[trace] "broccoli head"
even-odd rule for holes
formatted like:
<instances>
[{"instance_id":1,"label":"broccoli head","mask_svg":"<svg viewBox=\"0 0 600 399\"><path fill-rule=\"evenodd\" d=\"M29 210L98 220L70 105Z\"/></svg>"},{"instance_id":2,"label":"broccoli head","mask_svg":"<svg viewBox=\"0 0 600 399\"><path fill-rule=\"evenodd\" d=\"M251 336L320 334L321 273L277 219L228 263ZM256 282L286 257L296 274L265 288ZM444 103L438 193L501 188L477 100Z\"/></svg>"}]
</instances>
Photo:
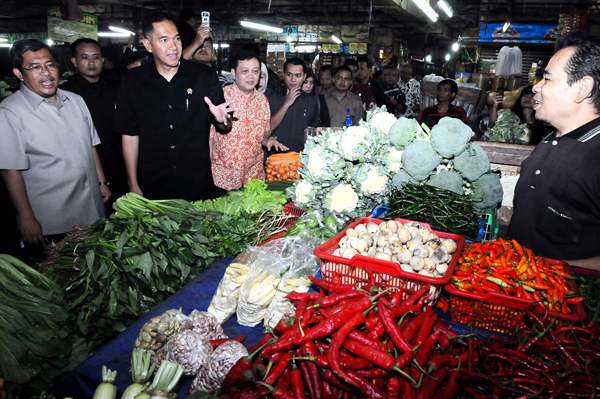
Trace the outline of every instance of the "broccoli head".
<instances>
[{"instance_id":1,"label":"broccoli head","mask_svg":"<svg viewBox=\"0 0 600 399\"><path fill-rule=\"evenodd\" d=\"M431 132L431 144L438 154L445 158L451 158L460 154L466 149L467 143L471 140L472 134L471 128L460 120L456 118L444 117L433 128Z\"/></svg>"},{"instance_id":2,"label":"broccoli head","mask_svg":"<svg viewBox=\"0 0 600 399\"><path fill-rule=\"evenodd\" d=\"M401 117L392 125L389 131L389 137L391 144L395 146L396 149L401 150L414 140L417 132L419 128L418 123L415 119L410 119L403 117Z\"/></svg>"},{"instance_id":3,"label":"broccoli head","mask_svg":"<svg viewBox=\"0 0 600 399\"><path fill-rule=\"evenodd\" d=\"M440 159L430 143L426 141L417 141L408 145L403 152L401 160L403 167L410 176L417 181L421 181L427 179L432 172L440 163Z\"/></svg>"},{"instance_id":4,"label":"broccoli head","mask_svg":"<svg viewBox=\"0 0 600 399\"><path fill-rule=\"evenodd\" d=\"M437 174L432 176L427 182L427 184L438 188L452 191L458 194L464 194L463 185L463 180L460 174L454 171L442 170Z\"/></svg>"},{"instance_id":5,"label":"broccoli head","mask_svg":"<svg viewBox=\"0 0 600 399\"><path fill-rule=\"evenodd\" d=\"M474 194L472 194L475 206L480 209L493 208L497 206L503 199L503 189L498 175L491 173L486 173L470 185Z\"/></svg>"},{"instance_id":6,"label":"broccoli head","mask_svg":"<svg viewBox=\"0 0 600 399\"><path fill-rule=\"evenodd\" d=\"M471 145L468 149L454 159L454 168L466 179L471 182L475 181L490 170L490 163L487 154L480 145Z\"/></svg>"},{"instance_id":7,"label":"broccoli head","mask_svg":"<svg viewBox=\"0 0 600 399\"><path fill-rule=\"evenodd\" d=\"M402 190L402 185L409 182L412 183L416 183L416 182L405 170L401 169L400 169L393 178L392 180L393 186L397 188L398 190Z\"/></svg>"}]
</instances>

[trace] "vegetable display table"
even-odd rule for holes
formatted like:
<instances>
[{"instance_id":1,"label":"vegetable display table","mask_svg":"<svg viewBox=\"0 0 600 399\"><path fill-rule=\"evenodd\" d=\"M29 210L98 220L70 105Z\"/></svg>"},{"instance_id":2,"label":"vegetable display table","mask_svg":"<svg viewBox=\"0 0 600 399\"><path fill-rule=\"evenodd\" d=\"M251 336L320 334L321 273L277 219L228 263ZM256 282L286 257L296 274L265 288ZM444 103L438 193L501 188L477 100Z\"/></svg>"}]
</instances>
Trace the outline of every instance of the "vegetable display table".
<instances>
[{"instance_id":1,"label":"vegetable display table","mask_svg":"<svg viewBox=\"0 0 600 399\"><path fill-rule=\"evenodd\" d=\"M122 395L124 389L132 383L130 368L130 362L135 340L142 326L150 319L161 314L167 310L175 308L180 309L186 315L195 309L202 311L206 310L226 269L232 260L231 258L223 258L202 272L180 290L140 319L78 366L61 381L49 390L56 398L71 397L80 399L87 398L92 398L95 389L101 382L101 374L102 366L106 365L109 369L117 371L117 378L115 384L118 388L118 398ZM247 336L244 345L248 347L257 341L264 335L262 323L252 328L238 325L235 315L221 326L229 337ZM178 397L187 397L192 378L186 378L178 393Z\"/></svg>"}]
</instances>

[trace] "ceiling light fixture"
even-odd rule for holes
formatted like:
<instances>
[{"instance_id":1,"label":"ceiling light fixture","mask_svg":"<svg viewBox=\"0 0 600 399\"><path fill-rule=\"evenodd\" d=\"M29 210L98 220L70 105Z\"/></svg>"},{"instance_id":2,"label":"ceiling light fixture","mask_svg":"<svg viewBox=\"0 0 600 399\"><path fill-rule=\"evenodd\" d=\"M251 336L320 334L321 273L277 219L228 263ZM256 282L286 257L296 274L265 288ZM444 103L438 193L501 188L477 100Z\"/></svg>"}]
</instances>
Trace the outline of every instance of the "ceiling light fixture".
<instances>
[{"instance_id":1,"label":"ceiling light fixture","mask_svg":"<svg viewBox=\"0 0 600 399\"><path fill-rule=\"evenodd\" d=\"M289 36L286 37L286 42L289 43L292 41L291 37Z\"/></svg>"},{"instance_id":2,"label":"ceiling light fixture","mask_svg":"<svg viewBox=\"0 0 600 399\"><path fill-rule=\"evenodd\" d=\"M47 39L47 43L49 46L53 46L54 45L54 41L51 39Z\"/></svg>"},{"instance_id":3,"label":"ceiling light fixture","mask_svg":"<svg viewBox=\"0 0 600 399\"><path fill-rule=\"evenodd\" d=\"M12 44L2 43L0 43L0 47L7 48L11 48L12 46Z\"/></svg>"},{"instance_id":4,"label":"ceiling light fixture","mask_svg":"<svg viewBox=\"0 0 600 399\"><path fill-rule=\"evenodd\" d=\"M124 29L122 28L111 26L109 26L109 30L116 32L125 34L133 36L135 35L135 33L129 30Z\"/></svg>"},{"instance_id":5,"label":"ceiling light fixture","mask_svg":"<svg viewBox=\"0 0 600 399\"><path fill-rule=\"evenodd\" d=\"M507 31L509 28L511 24L509 23L511 22L505 22L503 26L502 31L503 33Z\"/></svg>"},{"instance_id":6,"label":"ceiling light fixture","mask_svg":"<svg viewBox=\"0 0 600 399\"><path fill-rule=\"evenodd\" d=\"M445 57L445 60L448 61L449 61L451 57L449 53L447 53Z\"/></svg>"},{"instance_id":7,"label":"ceiling light fixture","mask_svg":"<svg viewBox=\"0 0 600 399\"><path fill-rule=\"evenodd\" d=\"M429 63L433 62L432 61L432 57L431 55L427 55L425 58L425 61Z\"/></svg>"},{"instance_id":8,"label":"ceiling light fixture","mask_svg":"<svg viewBox=\"0 0 600 399\"><path fill-rule=\"evenodd\" d=\"M452 51L456 52L457 51L459 50L460 46L458 42L457 42L453 44L452 47Z\"/></svg>"},{"instance_id":9,"label":"ceiling light fixture","mask_svg":"<svg viewBox=\"0 0 600 399\"><path fill-rule=\"evenodd\" d=\"M443 0L439 0L437 4L448 16L450 18L452 18L453 14L453 12L450 6Z\"/></svg>"},{"instance_id":10,"label":"ceiling light fixture","mask_svg":"<svg viewBox=\"0 0 600 399\"><path fill-rule=\"evenodd\" d=\"M221 44L221 48L229 48L230 46L229 44L225 43L223 44Z\"/></svg>"},{"instance_id":11,"label":"ceiling light fixture","mask_svg":"<svg viewBox=\"0 0 600 399\"><path fill-rule=\"evenodd\" d=\"M436 22L439 16L428 3L424 0L413 0L416 5L428 16L428 18L432 20L432 22Z\"/></svg>"},{"instance_id":12,"label":"ceiling light fixture","mask_svg":"<svg viewBox=\"0 0 600 399\"><path fill-rule=\"evenodd\" d=\"M331 37L333 41L337 44L341 44L343 43L342 40L340 40L337 36L333 35Z\"/></svg>"},{"instance_id":13,"label":"ceiling light fixture","mask_svg":"<svg viewBox=\"0 0 600 399\"><path fill-rule=\"evenodd\" d=\"M101 37L123 38L131 37L130 36L130 34L128 33L106 32L98 32L98 36Z\"/></svg>"},{"instance_id":14,"label":"ceiling light fixture","mask_svg":"<svg viewBox=\"0 0 600 399\"><path fill-rule=\"evenodd\" d=\"M6 38L0 38L0 42L8 42L8 39Z\"/></svg>"},{"instance_id":15,"label":"ceiling light fixture","mask_svg":"<svg viewBox=\"0 0 600 399\"><path fill-rule=\"evenodd\" d=\"M282 33L284 29L276 27L247 21L242 21L239 23L243 26L251 29L262 30L270 31L278 33Z\"/></svg>"}]
</instances>

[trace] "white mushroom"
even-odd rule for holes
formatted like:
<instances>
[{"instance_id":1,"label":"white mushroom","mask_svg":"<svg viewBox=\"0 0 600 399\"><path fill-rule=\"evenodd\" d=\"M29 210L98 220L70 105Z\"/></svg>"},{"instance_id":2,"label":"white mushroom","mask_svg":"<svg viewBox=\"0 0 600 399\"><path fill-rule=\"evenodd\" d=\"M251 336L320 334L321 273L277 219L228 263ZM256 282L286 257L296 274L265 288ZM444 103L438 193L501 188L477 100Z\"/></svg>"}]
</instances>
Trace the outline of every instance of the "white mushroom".
<instances>
[{"instance_id":1,"label":"white mushroom","mask_svg":"<svg viewBox=\"0 0 600 399\"><path fill-rule=\"evenodd\" d=\"M377 259L388 261L391 261L391 255L386 253L381 252L377 252L375 256L376 260Z\"/></svg>"},{"instance_id":2,"label":"white mushroom","mask_svg":"<svg viewBox=\"0 0 600 399\"><path fill-rule=\"evenodd\" d=\"M389 228L387 223L388 223L387 221L383 221L378 225L380 230L384 229Z\"/></svg>"},{"instance_id":3,"label":"white mushroom","mask_svg":"<svg viewBox=\"0 0 600 399\"><path fill-rule=\"evenodd\" d=\"M360 240L359 239L358 237L349 237L348 242L348 247L355 248L356 242Z\"/></svg>"},{"instance_id":4,"label":"white mushroom","mask_svg":"<svg viewBox=\"0 0 600 399\"><path fill-rule=\"evenodd\" d=\"M379 231L379 235L382 236L390 236L394 234L391 229L387 228L383 229L380 229Z\"/></svg>"},{"instance_id":5,"label":"white mushroom","mask_svg":"<svg viewBox=\"0 0 600 399\"><path fill-rule=\"evenodd\" d=\"M349 259L358 254L358 250L357 252L354 248L347 248L342 252L341 250L341 256Z\"/></svg>"},{"instance_id":6,"label":"white mushroom","mask_svg":"<svg viewBox=\"0 0 600 399\"><path fill-rule=\"evenodd\" d=\"M367 232L367 228L365 224L360 224L355 227L355 231L360 234L365 233Z\"/></svg>"},{"instance_id":7,"label":"white mushroom","mask_svg":"<svg viewBox=\"0 0 600 399\"><path fill-rule=\"evenodd\" d=\"M337 248L339 249L336 249L333 253L334 256L340 256L340 252L341 248Z\"/></svg>"},{"instance_id":8,"label":"white mushroom","mask_svg":"<svg viewBox=\"0 0 600 399\"><path fill-rule=\"evenodd\" d=\"M414 251L415 248L423 244L423 242L421 236L417 236L415 237L406 243L406 246L409 250Z\"/></svg>"},{"instance_id":9,"label":"white mushroom","mask_svg":"<svg viewBox=\"0 0 600 399\"><path fill-rule=\"evenodd\" d=\"M349 238L348 236L344 236L339 242L338 245L341 247L348 247L349 245L348 240L349 242Z\"/></svg>"},{"instance_id":10,"label":"white mushroom","mask_svg":"<svg viewBox=\"0 0 600 399\"><path fill-rule=\"evenodd\" d=\"M430 277L434 277L434 274L432 272L425 269L423 269L419 271L418 274Z\"/></svg>"},{"instance_id":11,"label":"white mushroom","mask_svg":"<svg viewBox=\"0 0 600 399\"><path fill-rule=\"evenodd\" d=\"M401 245L403 244L400 242L400 238L396 235L391 235L387 237L390 244L393 242L397 242Z\"/></svg>"},{"instance_id":12,"label":"white mushroom","mask_svg":"<svg viewBox=\"0 0 600 399\"><path fill-rule=\"evenodd\" d=\"M388 226L393 233L397 233L397 232L401 226L398 222L391 220L387 222L387 224Z\"/></svg>"},{"instance_id":13,"label":"white mushroom","mask_svg":"<svg viewBox=\"0 0 600 399\"><path fill-rule=\"evenodd\" d=\"M393 262L400 264L400 263L398 259L395 255L392 255L391 260Z\"/></svg>"},{"instance_id":14,"label":"white mushroom","mask_svg":"<svg viewBox=\"0 0 600 399\"><path fill-rule=\"evenodd\" d=\"M421 235L421 230L418 228L414 226L410 226L406 227L406 225L404 226L410 233L412 238L414 238Z\"/></svg>"},{"instance_id":15,"label":"white mushroom","mask_svg":"<svg viewBox=\"0 0 600 399\"><path fill-rule=\"evenodd\" d=\"M409 250L405 248L402 248L397 254L398 260L399 258L400 263L404 264L408 264L409 263L411 258L412 258L412 251Z\"/></svg>"},{"instance_id":16,"label":"white mushroom","mask_svg":"<svg viewBox=\"0 0 600 399\"><path fill-rule=\"evenodd\" d=\"M371 246L374 244L374 239L373 235L372 235L368 233L362 233L361 235L360 233L360 238L367 241L370 247Z\"/></svg>"},{"instance_id":17,"label":"white mushroom","mask_svg":"<svg viewBox=\"0 0 600 399\"><path fill-rule=\"evenodd\" d=\"M372 222L368 222L366 227L368 232L372 234L373 234L380 231L379 227L376 223Z\"/></svg>"},{"instance_id":18,"label":"white mushroom","mask_svg":"<svg viewBox=\"0 0 600 399\"><path fill-rule=\"evenodd\" d=\"M448 269L448 264L446 263L439 263L441 264L437 264L436 269L438 273L443 276L446 272Z\"/></svg>"},{"instance_id":19,"label":"white mushroom","mask_svg":"<svg viewBox=\"0 0 600 399\"><path fill-rule=\"evenodd\" d=\"M390 255L391 257L393 254L393 253L390 248L386 247L382 247L378 248L379 253L380 252L383 252Z\"/></svg>"},{"instance_id":20,"label":"white mushroom","mask_svg":"<svg viewBox=\"0 0 600 399\"><path fill-rule=\"evenodd\" d=\"M449 254L451 254L455 252L457 248L457 244L454 240L450 239L443 239L442 244L442 246L446 247L448 251Z\"/></svg>"},{"instance_id":21,"label":"white mushroom","mask_svg":"<svg viewBox=\"0 0 600 399\"><path fill-rule=\"evenodd\" d=\"M415 247L413 251L413 256L416 256L422 258L426 258L429 256L429 252L428 247L427 247L424 245L420 245L416 247Z\"/></svg>"},{"instance_id":22,"label":"white mushroom","mask_svg":"<svg viewBox=\"0 0 600 399\"><path fill-rule=\"evenodd\" d=\"M371 247L367 252L367 256L371 257L375 257L375 256L377 252L375 248L376 247Z\"/></svg>"},{"instance_id":23,"label":"white mushroom","mask_svg":"<svg viewBox=\"0 0 600 399\"><path fill-rule=\"evenodd\" d=\"M433 260L429 258L425 258L424 261L424 269L425 269L432 272L436 269L436 265L434 261Z\"/></svg>"},{"instance_id":24,"label":"white mushroom","mask_svg":"<svg viewBox=\"0 0 600 399\"><path fill-rule=\"evenodd\" d=\"M392 253L397 254L404 249L402 245L399 240L397 240L389 243L389 247L392 252Z\"/></svg>"},{"instance_id":25,"label":"white mushroom","mask_svg":"<svg viewBox=\"0 0 600 399\"><path fill-rule=\"evenodd\" d=\"M358 233L355 229L351 228L349 228L346 232L346 236L351 237L358 237Z\"/></svg>"},{"instance_id":26,"label":"white mushroom","mask_svg":"<svg viewBox=\"0 0 600 399\"><path fill-rule=\"evenodd\" d=\"M380 236L377 238L376 245L379 247L387 247L389 244L389 242L386 236Z\"/></svg>"},{"instance_id":27,"label":"white mushroom","mask_svg":"<svg viewBox=\"0 0 600 399\"><path fill-rule=\"evenodd\" d=\"M400 239L402 243L406 243L413 238L409 230L403 227L398 231L397 235Z\"/></svg>"},{"instance_id":28,"label":"white mushroom","mask_svg":"<svg viewBox=\"0 0 600 399\"><path fill-rule=\"evenodd\" d=\"M439 264L447 262L450 260L450 255L448 254L448 250L447 248L442 246L436 251L435 252L431 257L433 261Z\"/></svg>"},{"instance_id":29,"label":"white mushroom","mask_svg":"<svg viewBox=\"0 0 600 399\"><path fill-rule=\"evenodd\" d=\"M414 271L410 265L406 264L400 264L401 269L406 272L414 272Z\"/></svg>"},{"instance_id":30,"label":"white mushroom","mask_svg":"<svg viewBox=\"0 0 600 399\"><path fill-rule=\"evenodd\" d=\"M428 229L426 228L421 231L421 236L423 237L423 241L426 243L432 239L432 232Z\"/></svg>"},{"instance_id":31,"label":"white mushroom","mask_svg":"<svg viewBox=\"0 0 600 399\"><path fill-rule=\"evenodd\" d=\"M367 251L369 247L369 243L366 240L362 239L355 239L357 240L352 240L351 244L352 248L353 248L362 253L363 252Z\"/></svg>"},{"instance_id":32,"label":"white mushroom","mask_svg":"<svg viewBox=\"0 0 600 399\"><path fill-rule=\"evenodd\" d=\"M412 267L414 271L418 271L422 270L425 264L423 258L422 258L414 256L410 259L409 263L411 267Z\"/></svg>"},{"instance_id":33,"label":"white mushroom","mask_svg":"<svg viewBox=\"0 0 600 399\"><path fill-rule=\"evenodd\" d=\"M436 234L432 232L431 233L431 240L434 240L439 239L439 236Z\"/></svg>"},{"instance_id":34,"label":"white mushroom","mask_svg":"<svg viewBox=\"0 0 600 399\"><path fill-rule=\"evenodd\" d=\"M433 239L428 241L424 244L426 245L434 250L434 251L438 249L441 245L441 241L438 239Z\"/></svg>"}]
</instances>

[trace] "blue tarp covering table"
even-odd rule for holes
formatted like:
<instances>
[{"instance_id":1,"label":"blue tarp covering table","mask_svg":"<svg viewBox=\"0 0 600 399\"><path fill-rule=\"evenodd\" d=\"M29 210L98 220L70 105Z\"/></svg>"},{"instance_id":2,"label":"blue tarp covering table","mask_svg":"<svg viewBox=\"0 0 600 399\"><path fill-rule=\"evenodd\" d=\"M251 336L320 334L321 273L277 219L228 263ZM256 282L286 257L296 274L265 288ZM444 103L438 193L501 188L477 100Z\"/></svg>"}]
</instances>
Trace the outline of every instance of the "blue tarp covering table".
<instances>
[{"instance_id":1,"label":"blue tarp covering table","mask_svg":"<svg viewBox=\"0 0 600 399\"><path fill-rule=\"evenodd\" d=\"M106 365L109 369L117 371L117 379L115 385L119 388L118 397L122 395L124 389L132 383L130 368L130 360L135 340L142 326L150 319L161 314L167 310L175 308L180 309L186 315L195 309L202 311L206 310L228 265L233 259L225 257L202 272L180 290L143 317L81 364L49 391L57 398L71 397L77 399L92 398L95 389L101 382L101 374L102 366ZM264 335L262 323L255 327L246 327L238 325L235 315L222 325L225 332L231 338L246 336L244 344L247 348L256 342ZM189 387L193 378L187 378L178 393L178 397L188 397Z\"/></svg>"}]
</instances>

